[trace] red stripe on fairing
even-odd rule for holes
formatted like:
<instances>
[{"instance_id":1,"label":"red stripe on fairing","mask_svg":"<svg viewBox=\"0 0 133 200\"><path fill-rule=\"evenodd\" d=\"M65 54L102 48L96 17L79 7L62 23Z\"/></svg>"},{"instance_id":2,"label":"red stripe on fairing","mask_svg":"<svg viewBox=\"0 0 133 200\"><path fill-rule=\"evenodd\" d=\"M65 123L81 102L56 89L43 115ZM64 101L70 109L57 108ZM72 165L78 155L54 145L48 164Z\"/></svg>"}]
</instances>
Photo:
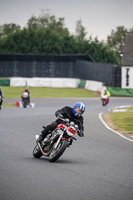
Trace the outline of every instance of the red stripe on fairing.
<instances>
[{"instance_id":1,"label":"red stripe on fairing","mask_svg":"<svg viewBox=\"0 0 133 200\"><path fill-rule=\"evenodd\" d=\"M61 140L67 140L68 142L68 138L61 138Z\"/></svg>"},{"instance_id":2,"label":"red stripe on fairing","mask_svg":"<svg viewBox=\"0 0 133 200\"><path fill-rule=\"evenodd\" d=\"M65 129L66 125L62 124L59 124L55 129L56 131L57 128L61 128Z\"/></svg>"}]
</instances>

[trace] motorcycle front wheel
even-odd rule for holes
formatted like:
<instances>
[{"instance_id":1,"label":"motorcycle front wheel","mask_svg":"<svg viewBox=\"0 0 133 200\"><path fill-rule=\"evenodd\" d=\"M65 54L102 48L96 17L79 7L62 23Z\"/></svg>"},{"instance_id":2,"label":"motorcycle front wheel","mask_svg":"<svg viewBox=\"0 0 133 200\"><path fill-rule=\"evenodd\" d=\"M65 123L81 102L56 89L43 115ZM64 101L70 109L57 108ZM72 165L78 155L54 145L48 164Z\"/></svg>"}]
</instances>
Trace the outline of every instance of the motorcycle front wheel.
<instances>
[{"instance_id":1,"label":"motorcycle front wheel","mask_svg":"<svg viewBox=\"0 0 133 200\"><path fill-rule=\"evenodd\" d=\"M35 158L39 158L43 155L38 145L36 145L33 151L33 155Z\"/></svg>"},{"instance_id":2,"label":"motorcycle front wheel","mask_svg":"<svg viewBox=\"0 0 133 200\"><path fill-rule=\"evenodd\" d=\"M49 157L49 161L51 162L55 162L64 152L68 145L68 142L65 140L61 140L57 148L52 150L52 151Z\"/></svg>"}]
</instances>

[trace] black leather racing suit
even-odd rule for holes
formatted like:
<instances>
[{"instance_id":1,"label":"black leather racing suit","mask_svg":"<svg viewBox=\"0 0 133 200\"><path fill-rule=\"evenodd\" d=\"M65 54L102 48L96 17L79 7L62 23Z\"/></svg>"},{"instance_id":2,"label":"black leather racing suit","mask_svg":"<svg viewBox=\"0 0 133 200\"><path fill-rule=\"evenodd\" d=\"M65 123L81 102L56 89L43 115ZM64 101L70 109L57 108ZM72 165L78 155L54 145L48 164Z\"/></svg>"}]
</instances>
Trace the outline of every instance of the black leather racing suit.
<instances>
[{"instance_id":1,"label":"black leather racing suit","mask_svg":"<svg viewBox=\"0 0 133 200\"><path fill-rule=\"evenodd\" d=\"M63 116L63 118L67 118L71 121L75 121L73 122L78 125L79 129L82 134L79 136L83 136L84 129L83 122L83 118L82 116L78 117L75 116L73 112L71 107L67 106L66 106L61 109L56 111L55 114L56 117L60 115L61 113ZM48 132L49 130L53 131L58 125L59 123L60 125L61 121L62 120L58 119L57 120L53 122L49 125L48 124L42 132L41 131L42 135L41 133L42 139L41 137L42 141L49 133Z\"/></svg>"}]
</instances>

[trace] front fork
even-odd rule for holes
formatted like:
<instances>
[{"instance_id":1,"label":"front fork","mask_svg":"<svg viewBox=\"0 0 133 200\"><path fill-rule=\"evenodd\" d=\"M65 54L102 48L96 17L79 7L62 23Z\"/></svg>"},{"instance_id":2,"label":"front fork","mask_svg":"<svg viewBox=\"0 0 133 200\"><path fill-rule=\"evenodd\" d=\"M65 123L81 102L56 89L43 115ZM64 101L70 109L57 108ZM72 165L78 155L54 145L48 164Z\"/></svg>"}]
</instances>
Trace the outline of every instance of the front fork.
<instances>
[{"instance_id":1,"label":"front fork","mask_svg":"<svg viewBox=\"0 0 133 200\"><path fill-rule=\"evenodd\" d=\"M56 149L59 144L60 141L63 135L63 131L61 134L60 132L60 135L57 141L54 146L54 149Z\"/></svg>"}]
</instances>

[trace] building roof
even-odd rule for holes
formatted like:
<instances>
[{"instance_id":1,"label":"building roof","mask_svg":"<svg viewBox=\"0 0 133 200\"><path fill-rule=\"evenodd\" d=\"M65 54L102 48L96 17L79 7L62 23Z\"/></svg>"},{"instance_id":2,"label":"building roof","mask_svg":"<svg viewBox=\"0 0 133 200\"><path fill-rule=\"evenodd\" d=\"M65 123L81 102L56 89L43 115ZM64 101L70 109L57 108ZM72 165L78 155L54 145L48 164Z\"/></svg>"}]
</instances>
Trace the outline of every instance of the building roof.
<instances>
[{"instance_id":1,"label":"building roof","mask_svg":"<svg viewBox=\"0 0 133 200\"><path fill-rule=\"evenodd\" d=\"M125 44L123 50L122 65L123 66L133 66L133 34L129 33L128 32L125 36Z\"/></svg>"}]
</instances>

